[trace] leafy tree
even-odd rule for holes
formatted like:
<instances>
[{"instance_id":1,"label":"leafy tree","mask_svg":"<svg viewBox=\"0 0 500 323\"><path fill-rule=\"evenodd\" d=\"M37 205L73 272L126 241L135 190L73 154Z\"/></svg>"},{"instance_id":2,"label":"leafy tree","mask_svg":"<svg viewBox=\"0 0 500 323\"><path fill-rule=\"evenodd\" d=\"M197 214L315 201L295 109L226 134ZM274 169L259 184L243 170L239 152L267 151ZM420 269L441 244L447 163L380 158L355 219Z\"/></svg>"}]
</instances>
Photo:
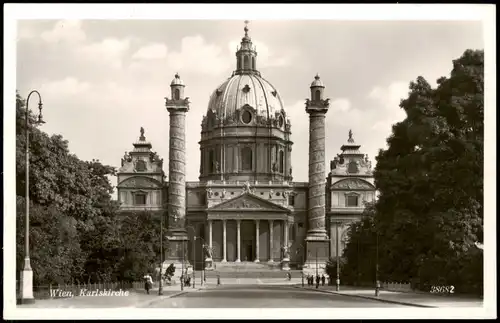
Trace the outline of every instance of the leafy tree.
<instances>
[{"instance_id":1,"label":"leafy tree","mask_svg":"<svg viewBox=\"0 0 500 323\"><path fill-rule=\"evenodd\" d=\"M134 280L141 279L147 272L152 273L156 267L160 266L160 243L161 219L162 213L155 213L147 211L127 213L121 216L120 223L121 255L122 257L119 269L120 275L124 280ZM168 250L169 247L165 227L163 231L164 236L162 240L164 255Z\"/></svg>"},{"instance_id":2,"label":"leafy tree","mask_svg":"<svg viewBox=\"0 0 500 323\"><path fill-rule=\"evenodd\" d=\"M373 231L377 232L379 239L379 260L381 277L392 280L409 280L417 278L424 285L455 285L458 291L478 282L482 266L477 268L471 265L471 260L482 258L474 243L483 241L483 149L484 109L483 97L484 89L484 51L467 50L459 59L453 61L453 69L449 78L439 78L437 88L433 89L423 77L418 77L416 81L410 83L408 98L401 101L400 107L406 111L406 118L393 126L392 133L388 140L388 149L380 151L377 157L377 166L374 174L376 186L380 193L373 212L369 215L374 220L366 220L352 232L346 253L350 265L356 263L354 250L355 244L373 242ZM475 275L468 274L463 271L474 271ZM359 267L365 266L358 262Z\"/></svg>"},{"instance_id":3,"label":"leafy tree","mask_svg":"<svg viewBox=\"0 0 500 323\"><path fill-rule=\"evenodd\" d=\"M113 216L118 209L117 203L110 198L113 188L107 176L116 174L113 167L101 164L98 160L82 161L68 151L68 142L59 135L49 136L37 127L33 114L29 111L28 119L30 154L30 185L29 196L32 207L30 214L30 241L32 264L35 274L35 284L43 284L54 281L67 281L73 279L82 279L86 260L91 254L95 253L95 244L90 240L96 240L101 241L109 237L109 231L103 230L103 222L110 221L105 218ZM25 101L16 92L16 190L19 201L25 201L26 173L26 118ZM19 271L23 267L24 251L24 215L25 210L24 203L17 203L17 263ZM102 255L104 261L107 255ZM71 258L73 262L70 266Z\"/></svg>"},{"instance_id":4,"label":"leafy tree","mask_svg":"<svg viewBox=\"0 0 500 323\"><path fill-rule=\"evenodd\" d=\"M74 276L81 273L85 259L79 244L75 219L65 215L54 207L45 207L33 204L30 208L30 245L35 247L30 248L30 260L32 268L34 268L34 286L56 283L62 284L72 282ZM25 253L25 199L18 196L17 203L18 207L17 212L17 264L23 264Z\"/></svg>"}]
</instances>

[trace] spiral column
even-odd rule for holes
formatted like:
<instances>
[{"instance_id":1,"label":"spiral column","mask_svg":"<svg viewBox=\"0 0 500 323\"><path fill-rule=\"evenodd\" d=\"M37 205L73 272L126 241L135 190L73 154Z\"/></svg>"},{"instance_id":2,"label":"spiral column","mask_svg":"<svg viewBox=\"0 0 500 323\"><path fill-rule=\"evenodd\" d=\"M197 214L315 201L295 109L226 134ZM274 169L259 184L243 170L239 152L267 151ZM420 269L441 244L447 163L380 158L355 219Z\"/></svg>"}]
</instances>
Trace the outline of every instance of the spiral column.
<instances>
[{"instance_id":1,"label":"spiral column","mask_svg":"<svg viewBox=\"0 0 500 323\"><path fill-rule=\"evenodd\" d=\"M166 98L166 107L169 114L169 158L168 203L168 229L169 251L163 266L169 265L174 262L176 270L174 275L174 279L179 279L182 274L182 269L186 270L189 265L187 254L188 246L188 238L186 226L186 190L185 169L186 165L185 148L185 126L186 114L189 110L189 102L188 98L184 98L184 84L177 73L171 84L171 99Z\"/></svg>"},{"instance_id":2,"label":"spiral column","mask_svg":"<svg viewBox=\"0 0 500 323\"><path fill-rule=\"evenodd\" d=\"M329 99L323 99L324 86L317 74L311 85L311 98L306 100L306 111L309 115L309 160L308 211L307 217L308 229L306 237L306 259L305 268L314 268L316 273L324 269L330 253L329 246L329 238L327 234L326 225L325 194L326 189L325 160L325 117L329 107Z\"/></svg>"},{"instance_id":3,"label":"spiral column","mask_svg":"<svg viewBox=\"0 0 500 323\"><path fill-rule=\"evenodd\" d=\"M309 175L308 204L308 228L307 235L309 238L314 237L326 238L325 217L325 115L326 111L316 111L308 111L310 115L309 117L310 123L309 127L310 131L309 140Z\"/></svg>"}]
</instances>

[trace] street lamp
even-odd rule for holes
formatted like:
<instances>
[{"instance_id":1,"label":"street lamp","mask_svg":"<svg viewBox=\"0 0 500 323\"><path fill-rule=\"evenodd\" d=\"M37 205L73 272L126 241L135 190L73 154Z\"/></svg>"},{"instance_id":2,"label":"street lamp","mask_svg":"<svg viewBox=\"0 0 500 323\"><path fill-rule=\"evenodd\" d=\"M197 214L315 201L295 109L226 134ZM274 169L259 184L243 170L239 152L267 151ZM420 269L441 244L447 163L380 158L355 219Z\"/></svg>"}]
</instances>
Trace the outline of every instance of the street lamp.
<instances>
[{"instance_id":1,"label":"street lamp","mask_svg":"<svg viewBox=\"0 0 500 323\"><path fill-rule=\"evenodd\" d=\"M336 222L336 241L337 239L336 248L336 272L336 291L339 291L340 289L340 272L339 245L340 241L339 236L339 224L340 223Z\"/></svg>"},{"instance_id":2,"label":"street lamp","mask_svg":"<svg viewBox=\"0 0 500 323\"><path fill-rule=\"evenodd\" d=\"M302 266L301 275L302 283L302 287L304 287L304 256L304 249L302 245L300 245L296 251L296 254L300 252L302 253Z\"/></svg>"},{"instance_id":3,"label":"street lamp","mask_svg":"<svg viewBox=\"0 0 500 323\"><path fill-rule=\"evenodd\" d=\"M190 229L189 228L193 230L193 288L195 288L195 279L196 261L196 237L197 239L196 233L196 229L192 226L188 225L190 226L186 226L186 229Z\"/></svg>"},{"instance_id":4,"label":"street lamp","mask_svg":"<svg viewBox=\"0 0 500 323\"><path fill-rule=\"evenodd\" d=\"M162 284L162 279L163 259L163 216L165 215L161 214L160 236L160 270L159 285L159 289L158 294L159 296L163 295Z\"/></svg>"},{"instance_id":5,"label":"street lamp","mask_svg":"<svg viewBox=\"0 0 500 323\"><path fill-rule=\"evenodd\" d=\"M379 276L379 271L378 254L378 230L376 230L376 283L375 292L375 296L379 296L380 284L378 274Z\"/></svg>"},{"instance_id":6,"label":"street lamp","mask_svg":"<svg viewBox=\"0 0 500 323\"><path fill-rule=\"evenodd\" d=\"M34 124L44 124L42 113L42 101L40 93L36 90L32 90L29 94L26 100L25 128L26 130L26 147L25 151L26 159L26 190L25 197L26 203L25 226L25 255L24 268L21 274L20 303L24 304L36 302L33 296L33 272L30 264L29 245L29 99L33 93L38 94L39 102L38 104L39 112L38 120Z\"/></svg>"}]
</instances>

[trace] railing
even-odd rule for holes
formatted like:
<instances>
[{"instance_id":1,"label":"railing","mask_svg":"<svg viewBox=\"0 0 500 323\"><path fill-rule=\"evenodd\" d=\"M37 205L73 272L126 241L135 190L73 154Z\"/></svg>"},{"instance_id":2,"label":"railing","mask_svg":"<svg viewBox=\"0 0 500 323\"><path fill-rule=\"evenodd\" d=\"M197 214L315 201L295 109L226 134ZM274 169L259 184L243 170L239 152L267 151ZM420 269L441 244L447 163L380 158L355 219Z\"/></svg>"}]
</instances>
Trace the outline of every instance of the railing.
<instances>
[{"instance_id":1,"label":"railing","mask_svg":"<svg viewBox=\"0 0 500 323\"><path fill-rule=\"evenodd\" d=\"M410 282L384 282L381 284L381 288L388 291L394 291L409 292L413 291L413 289Z\"/></svg>"}]
</instances>

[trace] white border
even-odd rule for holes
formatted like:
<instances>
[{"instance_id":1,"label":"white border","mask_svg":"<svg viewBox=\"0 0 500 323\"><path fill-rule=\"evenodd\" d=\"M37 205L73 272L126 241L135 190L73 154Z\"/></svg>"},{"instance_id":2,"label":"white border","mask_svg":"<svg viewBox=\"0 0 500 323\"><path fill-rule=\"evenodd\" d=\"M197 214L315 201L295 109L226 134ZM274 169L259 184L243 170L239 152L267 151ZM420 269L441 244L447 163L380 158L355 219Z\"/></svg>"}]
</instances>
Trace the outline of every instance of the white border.
<instances>
[{"instance_id":1,"label":"white border","mask_svg":"<svg viewBox=\"0 0 500 323\"><path fill-rule=\"evenodd\" d=\"M15 277L15 229L15 183L15 119L16 61L16 20L23 19L187 19L277 20L290 19L366 20L475 20L483 22L485 42L485 177L484 181L485 191L485 240L484 246L485 258L485 298L483 308L468 309L464 308L442 309L404 308L359 310L353 309L238 309L171 309L167 310L113 309L17 309L13 299L4 298L4 315L6 319L23 318L208 318L335 318L354 318L358 319L381 318L494 318L496 314L496 206L495 202L496 158L495 135L496 103L494 94L496 87L495 59L496 55L495 30L496 17L494 5L454 5L442 4L436 5L378 4L371 5L293 4L282 5L268 4L88 4L4 4L4 13L4 172L4 295L14 295L16 280L5 277Z\"/></svg>"}]
</instances>

